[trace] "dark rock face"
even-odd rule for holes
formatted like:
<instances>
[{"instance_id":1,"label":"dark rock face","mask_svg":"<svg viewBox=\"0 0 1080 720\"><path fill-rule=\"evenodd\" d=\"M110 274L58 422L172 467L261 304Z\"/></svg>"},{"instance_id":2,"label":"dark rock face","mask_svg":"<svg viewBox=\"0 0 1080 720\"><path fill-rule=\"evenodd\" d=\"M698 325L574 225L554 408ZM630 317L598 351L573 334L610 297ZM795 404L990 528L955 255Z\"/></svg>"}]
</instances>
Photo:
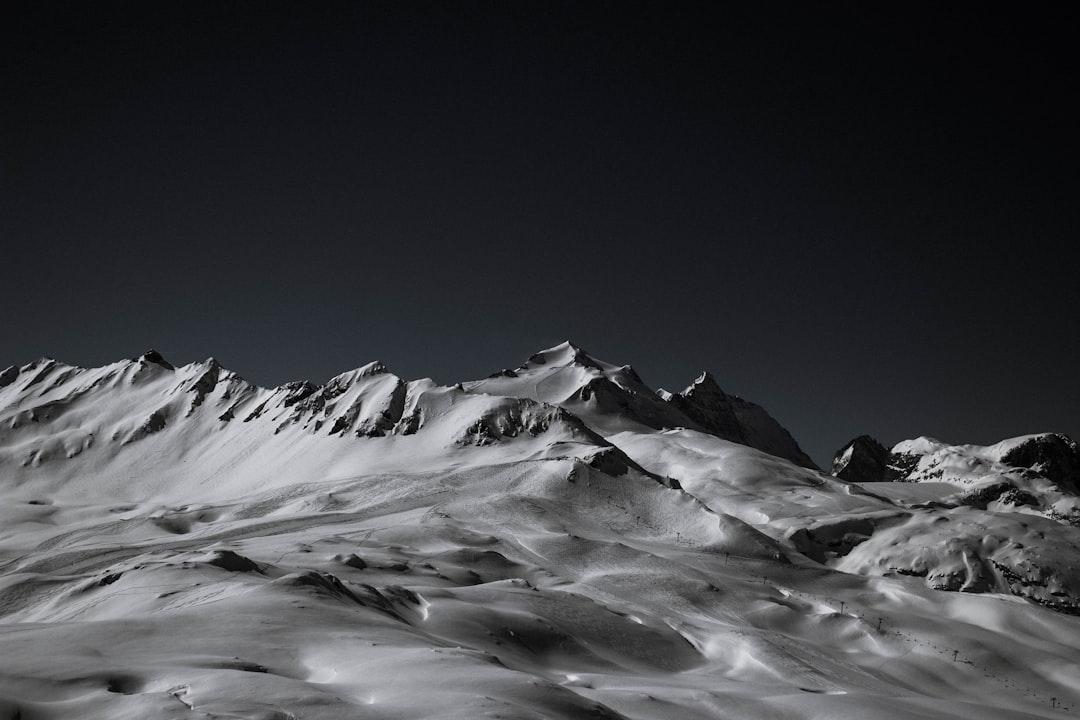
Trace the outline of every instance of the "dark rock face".
<instances>
[{"instance_id":1,"label":"dark rock face","mask_svg":"<svg viewBox=\"0 0 1080 720\"><path fill-rule=\"evenodd\" d=\"M141 431L147 434L151 434L162 430L166 425L166 419L164 414L160 411L154 411L140 429Z\"/></svg>"},{"instance_id":2,"label":"dark rock face","mask_svg":"<svg viewBox=\"0 0 1080 720\"><path fill-rule=\"evenodd\" d=\"M996 501L1017 506L1027 506L1035 508L1039 507L1039 500L1032 494L1018 489L1010 482L1006 481L979 488L961 495L958 501L962 504L972 506L985 511L989 503Z\"/></svg>"},{"instance_id":3,"label":"dark rock face","mask_svg":"<svg viewBox=\"0 0 1080 720\"><path fill-rule=\"evenodd\" d=\"M862 435L849 442L834 455L831 474L840 479L852 482L880 482L888 480L886 476L891 453L877 440L867 435Z\"/></svg>"},{"instance_id":4,"label":"dark rock face","mask_svg":"<svg viewBox=\"0 0 1080 720\"><path fill-rule=\"evenodd\" d=\"M196 394L191 407L192 411L201 405L208 394L212 392L217 385L222 374L222 368L216 361L211 358L208 363L206 370L189 390L189 392Z\"/></svg>"},{"instance_id":5,"label":"dark rock face","mask_svg":"<svg viewBox=\"0 0 1080 720\"><path fill-rule=\"evenodd\" d=\"M247 557L238 554L230 550L217 550L207 564L219 567L232 572L261 572L259 565Z\"/></svg>"},{"instance_id":6,"label":"dark rock face","mask_svg":"<svg viewBox=\"0 0 1080 720\"><path fill-rule=\"evenodd\" d=\"M19 368L12 366L6 369L2 372L0 372L0 388L7 386L15 381L19 374Z\"/></svg>"},{"instance_id":7,"label":"dark rock face","mask_svg":"<svg viewBox=\"0 0 1080 720\"><path fill-rule=\"evenodd\" d=\"M158 365L168 370L175 370L175 367L164 358L158 351L151 349L142 354L140 357L134 359L136 362L151 363Z\"/></svg>"},{"instance_id":8,"label":"dark rock face","mask_svg":"<svg viewBox=\"0 0 1080 720\"><path fill-rule=\"evenodd\" d=\"M739 422L732 406L731 398L720 388L711 374L707 372L702 374L696 382L681 393L671 396L669 402L708 431L725 439L746 444L745 430Z\"/></svg>"},{"instance_id":9,"label":"dark rock face","mask_svg":"<svg viewBox=\"0 0 1080 720\"><path fill-rule=\"evenodd\" d=\"M922 456L917 454L907 453L889 453L888 462L883 479L881 480L888 482L913 482L911 475L917 470Z\"/></svg>"},{"instance_id":10,"label":"dark rock face","mask_svg":"<svg viewBox=\"0 0 1080 720\"><path fill-rule=\"evenodd\" d=\"M669 403L708 432L724 439L756 448L773 455L787 459L803 467L818 470L816 464L801 449L793 437L759 405L726 393L719 387L712 375L706 371L693 384L681 393L669 396Z\"/></svg>"},{"instance_id":11,"label":"dark rock face","mask_svg":"<svg viewBox=\"0 0 1080 720\"><path fill-rule=\"evenodd\" d=\"M1020 445L1001 457L1003 462L1014 467L1035 470L1054 483L1063 491L1080 495L1080 449L1074 441L1064 434L1049 434L1035 437Z\"/></svg>"},{"instance_id":12,"label":"dark rock face","mask_svg":"<svg viewBox=\"0 0 1080 720\"><path fill-rule=\"evenodd\" d=\"M876 529L873 520L866 518L851 518L822 524L811 528L800 528L788 537L800 552L818 562L824 562L828 559L847 555L857 546L871 537Z\"/></svg>"}]
</instances>

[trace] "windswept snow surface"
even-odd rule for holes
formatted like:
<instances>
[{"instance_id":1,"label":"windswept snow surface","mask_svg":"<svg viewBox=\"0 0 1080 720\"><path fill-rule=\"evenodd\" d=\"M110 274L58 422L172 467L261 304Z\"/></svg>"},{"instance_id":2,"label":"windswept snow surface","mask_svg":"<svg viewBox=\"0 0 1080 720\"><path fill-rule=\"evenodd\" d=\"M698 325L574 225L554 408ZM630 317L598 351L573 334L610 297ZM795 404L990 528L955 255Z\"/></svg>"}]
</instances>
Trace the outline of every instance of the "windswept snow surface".
<instances>
[{"instance_id":1,"label":"windswept snow surface","mask_svg":"<svg viewBox=\"0 0 1080 720\"><path fill-rule=\"evenodd\" d=\"M1080 617L1070 614L1078 582L1076 527L1042 517L891 495L832 478L723 435L788 442L754 411L749 426L710 426L707 412L691 419L669 395L653 392L629 366L610 366L567 343L535 355L520 368L454 387L400 379L376 362L318 385L257 388L212 360L176 368L155 353L94 370L45 359L0 375L0 718L679 718L1046 718L1079 707Z\"/></svg>"}]
</instances>

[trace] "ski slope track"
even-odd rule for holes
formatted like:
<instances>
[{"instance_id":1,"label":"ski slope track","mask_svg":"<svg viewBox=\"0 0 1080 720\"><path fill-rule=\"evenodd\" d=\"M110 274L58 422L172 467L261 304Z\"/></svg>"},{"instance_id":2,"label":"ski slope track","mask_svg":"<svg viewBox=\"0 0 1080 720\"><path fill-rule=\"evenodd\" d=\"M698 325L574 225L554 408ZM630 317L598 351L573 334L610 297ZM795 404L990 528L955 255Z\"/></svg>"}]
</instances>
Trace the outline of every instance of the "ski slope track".
<instances>
[{"instance_id":1,"label":"ski slope track","mask_svg":"<svg viewBox=\"0 0 1080 720\"><path fill-rule=\"evenodd\" d=\"M760 406L724 392L707 372L678 394L652 388L629 366L606 363L565 342L487 378L451 386L400 378L377 361L317 384L259 388L213 360L176 367L154 351L100 368L78 368L47 358L0 373L0 720L70 718L410 719L414 718L801 719L1058 718L1080 712L1080 464L1073 440L1054 434L1024 436L984 448L915 438L887 450L862 437L840 451L831 475L819 470L785 429Z\"/></svg>"}]
</instances>

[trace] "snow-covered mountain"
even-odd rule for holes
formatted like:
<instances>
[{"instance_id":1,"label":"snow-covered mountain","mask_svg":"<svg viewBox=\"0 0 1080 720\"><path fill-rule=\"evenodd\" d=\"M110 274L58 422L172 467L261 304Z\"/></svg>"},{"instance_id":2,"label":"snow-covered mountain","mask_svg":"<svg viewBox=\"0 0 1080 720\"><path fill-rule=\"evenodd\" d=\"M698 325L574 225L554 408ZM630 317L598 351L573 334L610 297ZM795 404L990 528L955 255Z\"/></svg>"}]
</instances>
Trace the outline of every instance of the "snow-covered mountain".
<instances>
[{"instance_id":1,"label":"snow-covered mountain","mask_svg":"<svg viewBox=\"0 0 1080 720\"><path fill-rule=\"evenodd\" d=\"M832 475L843 479L860 482L897 482L935 485L940 494L939 502L971 506L993 511L1037 515L1080 526L1080 449L1073 440L1063 434L1045 433L1008 439L990 446L954 445L923 437L898 443L889 451L868 435L856 438L838 452L834 461Z\"/></svg>"},{"instance_id":2,"label":"snow-covered mountain","mask_svg":"<svg viewBox=\"0 0 1080 720\"><path fill-rule=\"evenodd\" d=\"M200 496L237 496L254 488L362 471L441 470L475 462L485 464L566 457L625 464L627 459L576 416L555 405L524 396L487 394L457 386L441 387L429 380L404 381L376 362L342 374L319 386L303 381L271 389L256 387L211 359L176 368L152 351L135 359L93 369L75 368L47 358L6 372L0 394L0 460L11 469L4 479L19 486L33 477L35 488L56 490L81 485L134 499L170 497L175 491L186 497L195 474Z\"/></svg>"},{"instance_id":3,"label":"snow-covered mountain","mask_svg":"<svg viewBox=\"0 0 1080 720\"><path fill-rule=\"evenodd\" d=\"M707 372L678 394L650 388L630 366L605 363L566 342L485 379L449 386L398 377L376 362L318 384L298 382L271 389L256 387L212 360L176 367L154 352L99 368L77 368L46 358L0 375L0 717L510 718L806 718L1049 717L1073 707L1080 662L1080 529L1076 528L1077 446L1061 435L1030 436L979 449L919 439L888 450L863 437L839 453L833 476L820 473L787 431L760 406L725 393Z\"/></svg>"}]
</instances>

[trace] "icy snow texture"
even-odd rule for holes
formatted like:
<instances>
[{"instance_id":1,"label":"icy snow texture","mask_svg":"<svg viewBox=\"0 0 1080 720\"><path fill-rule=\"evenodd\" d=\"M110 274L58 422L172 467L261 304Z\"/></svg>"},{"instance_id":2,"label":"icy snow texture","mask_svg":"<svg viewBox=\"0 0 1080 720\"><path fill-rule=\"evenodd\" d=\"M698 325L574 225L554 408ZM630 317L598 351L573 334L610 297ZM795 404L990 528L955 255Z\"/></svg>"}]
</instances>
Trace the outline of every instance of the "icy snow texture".
<instances>
[{"instance_id":1,"label":"icy snow texture","mask_svg":"<svg viewBox=\"0 0 1080 720\"><path fill-rule=\"evenodd\" d=\"M1077 530L1066 522L952 501L957 484L849 484L806 467L789 435L757 406L731 404L706 375L678 396L653 392L631 368L603 363L567 342L488 379L449 387L398 378L376 362L316 386L305 381L263 390L211 360L176 368L155 353L96 369L75 368L47 359L0 374L0 718L238 717L243 718L1002 718L1055 717L1075 705L1080 619L1069 614L1077 587ZM1024 440L966 454L994 466ZM942 448L921 440L906 451L940 453Z\"/></svg>"}]
</instances>

